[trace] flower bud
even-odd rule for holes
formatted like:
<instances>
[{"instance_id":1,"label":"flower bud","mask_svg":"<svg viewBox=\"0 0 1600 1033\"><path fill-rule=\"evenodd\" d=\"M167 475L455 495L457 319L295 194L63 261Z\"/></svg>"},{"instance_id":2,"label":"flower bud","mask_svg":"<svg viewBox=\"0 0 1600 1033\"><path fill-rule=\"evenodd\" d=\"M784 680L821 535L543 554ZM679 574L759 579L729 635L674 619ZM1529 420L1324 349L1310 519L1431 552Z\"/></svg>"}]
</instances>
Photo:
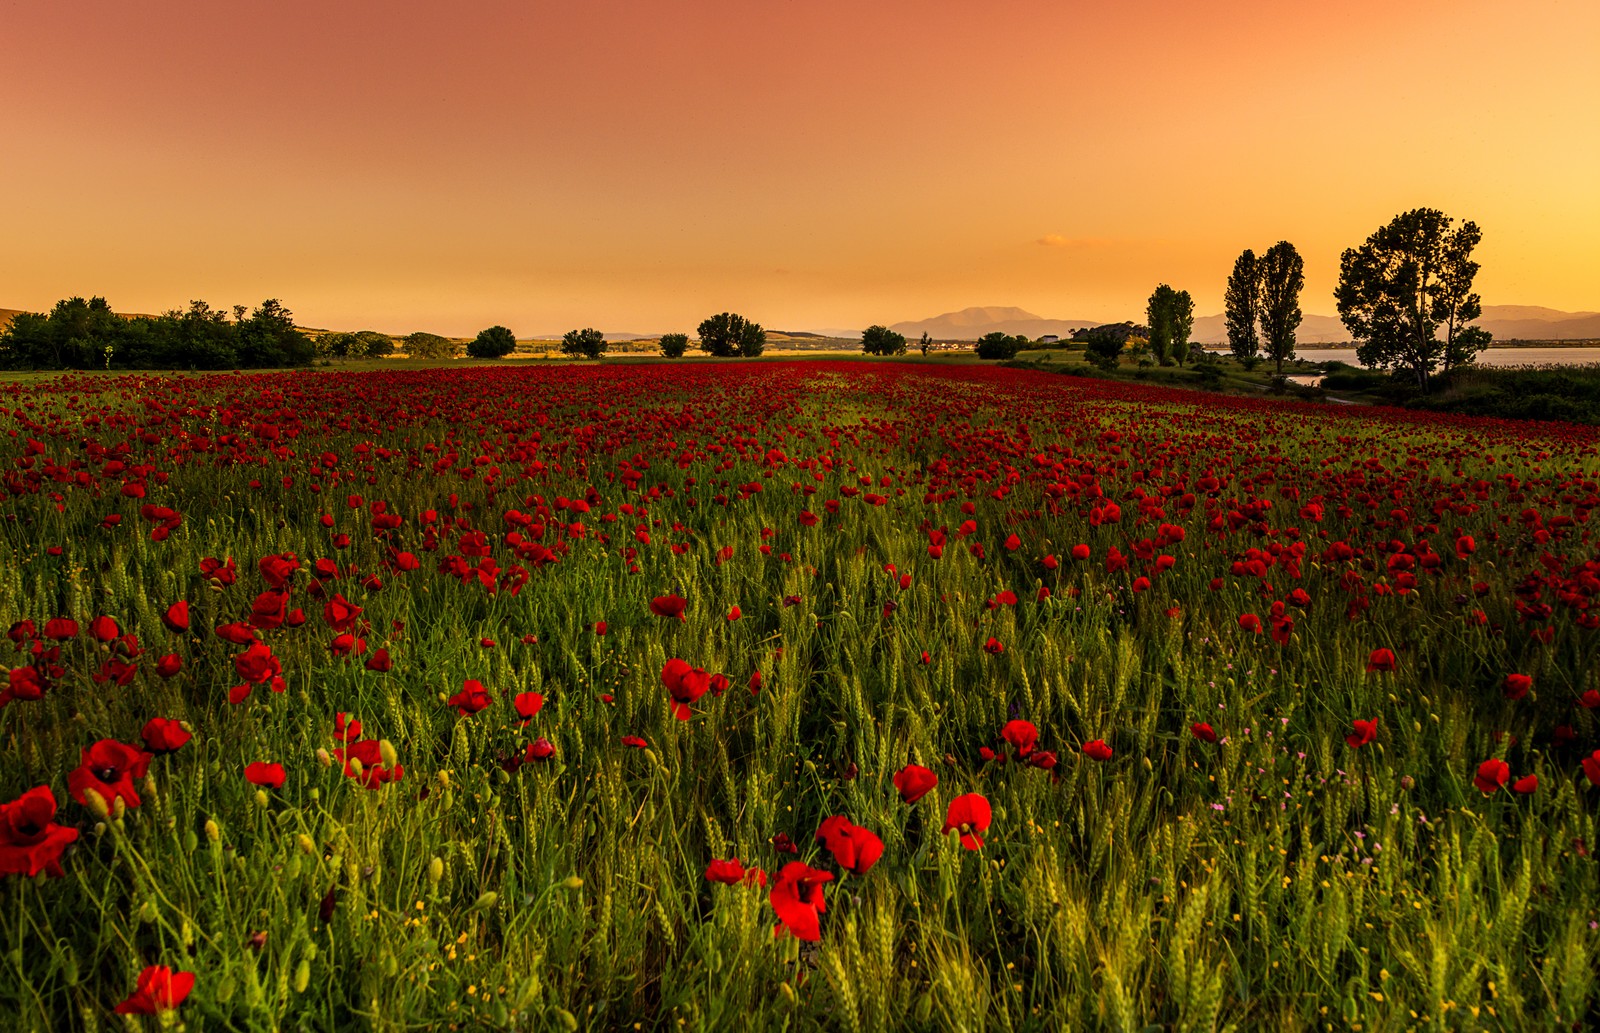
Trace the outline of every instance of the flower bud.
<instances>
[{"instance_id":1,"label":"flower bud","mask_svg":"<svg viewBox=\"0 0 1600 1033\"><path fill-rule=\"evenodd\" d=\"M571 875L562 881L561 885L566 889L570 891L575 891L579 889L583 886L583 879L575 875Z\"/></svg>"},{"instance_id":2,"label":"flower bud","mask_svg":"<svg viewBox=\"0 0 1600 1033\"><path fill-rule=\"evenodd\" d=\"M84 791L84 801L94 815L98 818L105 819L109 814L109 807L104 797L93 787L86 787Z\"/></svg>"},{"instance_id":3,"label":"flower bud","mask_svg":"<svg viewBox=\"0 0 1600 1033\"><path fill-rule=\"evenodd\" d=\"M110 815L114 820L119 821L123 818L126 812L126 804L125 800L122 796L118 795L111 800Z\"/></svg>"},{"instance_id":4,"label":"flower bud","mask_svg":"<svg viewBox=\"0 0 1600 1033\"><path fill-rule=\"evenodd\" d=\"M384 766L392 771L398 765L398 754L392 743L386 739L382 739L379 744L380 757Z\"/></svg>"},{"instance_id":5,"label":"flower bud","mask_svg":"<svg viewBox=\"0 0 1600 1033\"><path fill-rule=\"evenodd\" d=\"M315 842L307 835L302 833L297 836L297 843L301 851L308 855L314 854L316 850Z\"/></svg>"},{"instance_id":6,"label":"flower bud","mask_svg":"<svg viewBox=\"0 0 1600 1033\"><path fill-rule=\"evenodd\" d=\"M258 789L255 794L255 801L257 805L264 808L268 806L270 801L268 795L265 791Z\"/></svg>"},{"instance_id":7,"label":"flower bud","mask_svg":"<svg viewBox=\"0 0 1600 1033\"><path fill-rule=\"evenodd\" d=\"M441 858L434 856L430 862L428 868L428 879L431 885L437 886L444 874L444 863Z\"/></svg>"},{"instance_id":8,"label":"flower bud","mask_svg":"<svg viewBox=\"0 0 1600 1033\"><path fill-rule=\"evenodd\" d=\"M317 758L320 764L324 767L331 767L333 762L332 758L327 749L319 747L316 753Z\"/></svg>"},{"instance_id":9,"label":"flower bud","mask_svg":"<svg viewBox=\"0 0 1600 1033\"><path fill-rule=\"evenodd\" d=\"M220 828L216 822L212 819L207 819L203 827L208 841L213 842L217 842L220 838Z\"/></svg>"}]
</instances>

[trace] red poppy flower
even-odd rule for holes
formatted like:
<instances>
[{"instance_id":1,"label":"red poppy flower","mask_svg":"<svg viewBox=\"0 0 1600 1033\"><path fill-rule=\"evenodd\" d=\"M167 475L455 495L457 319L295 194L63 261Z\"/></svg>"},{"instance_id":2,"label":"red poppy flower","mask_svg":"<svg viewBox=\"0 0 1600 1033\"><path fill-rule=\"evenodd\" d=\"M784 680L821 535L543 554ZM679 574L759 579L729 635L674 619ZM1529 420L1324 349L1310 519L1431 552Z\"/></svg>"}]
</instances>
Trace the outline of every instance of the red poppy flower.
<instances>
[{"instance_id":1,"label":"red poppy flower","mask_svg":"<svg viewBox=\"0 0 1600 1033\"><path fill-rule=\"evenodd\" d=\"M524 756L527 761L545 761L555 753L555 747L547 738L540 737L527 746Z\"/></svg>"},{"instance_id":2,"label":"red poppy flower","mask_svg":"<svg viewBox=\"0 0 1600 1033\"><path fill-rule=\"evenodd\" d=\"M904 803L911 804L916 802L938 785L937 775L929 769L915 764L908 764L893 776L892 782L899 793Z\"/></svg>"},{"instance_id":3,"label":"red poppy flower","mask_svg":"<svg viewBox=\"0 0 1600 1033\"><path fill-rule=\"evenodd\" d=\"M1250 633L1259 635L1264 630L1259 616L1253 613L1244 613L1238 619L1238 626L1243 630Z\"/></svg>"},{"instance_id":4,"label":"red poppy flower","mask_svg":"<svg viewBox=\"0 0 1600 1033\"><path fill-rule=\"evenodd\" d=\"M810 868L804 862L794 861L785 865L779 872L769 894L769 901L780 922L774 933L786 930L800 940L815 942L820 940L820 915L825 912L823 885L834 878L831 873Z\"/></svg>"},{"instance_id":5,"label":"red poppy flower","mask_svg":"<svg viewBox=\"0 0 1600 1033\"><path fill-rule=\"evenodd\" d=\"M882 855L884 847L880 838L869 830L852 824L847 817L835 815L824 820L815 836L832 854L840 868L857 875L864 875Z\"/></svg>"},{"instance_id":6,"label":"red poppy flower","mask_svg":"<svg viewBox=\"0 0 1600 1033\"><path fill-rule=\"evenodd\" d=\"M477 680L465 680L462 690L450 698L446 703L463 716L468 716L483 710L491 704L493 698Z\"/></svg>"},{"instance_id":7,"label":"red poppy flower","mask_svg":"<svg viewBox=\"0 0 1600 1033\"><path fill-rule=\"evenodd\" d=\"M715 859L708 864L703 877L708 881L731 885L739 884L748 876L742 863L736 859L721 860Z\"/></svg>"},{"instance_id":8,"label":"red poppy flower","mask_svg":"<svg viewBox=\"0 0 1600 1033\"><path fill-rule=\"evenodd\" d=\"M0 875L19 875L33 877L44 871L52 877L64 876L59 860L65 848L78 838L79 830L54 822L58 805L49 786L39 786L24 793L16 800L0 805Z\"/></svg>"},{"instance_id":9,"label":"red poppy flower","mask_svg":"<svg viewBox=\"0 0 1600 1033\"><path fill-rule=\"evenodd\" d=\"M1503 693L1505 698L1509 700L1519 700L1525 697L1531 689L1532 683L1532 677L1518 672L1506 675L1503 685Z\"/></svg>"},{"instance_id":10,"label":"red poppy flower","mask_svg":"<svg viewBox=\"0 0 1600 1033\"><path fill-rule=\"evenodd\" d=\"M360 738L362 728L360 720L351 720L346 712L337 712L335 718L334 740L348 744Z\"/></svg>"},{"instance_id":11,"label":"red poppy flower","mask_svg":"<svg viewBox=\"0 0 1600 1033\"><path fill-rule=\"evenodd\" d=\"M141 736L147 750L153 754L161 755L175 752L191 740L192 732L185 728L180 721L159 717L149 720L142 729Z\"/></svg>"},{"instance_id":12,"label":"red poppy flower","mask_svg":"<svg viewBox=\"0 0 1600 1033\"><path fill-rule=\"evenodd\" d=\"M347 600L342 594L337 593L324 604L323 613L324 619L331 629L337 632L351 631L357 621L363 613L363 609Z\"/></svg>"},{"instance_id":13,"label":"red poppy flower","mask_svg":"<svg viewBox=\"0 0 1600 1033\"><path fill-rule=\"evenodd\" d=\"M630 747L640 749L648 748L648 742L642 737L634 735L626 735L621 738L621 744Z\"/></svg>"},{"instance_id":14,"label":"red poppy flower","mask_svg":"<svg viewBox=\"0 0 1600 1033\"><path fill-rule=\"evenodd\" d=\"M777 852L798 855L798 848L786 832L780 832L771 838L770 842Z\"/></svg>"},{"instance_id":15,"label":"red poppy flower","mask_svg":"<svg viewBox=\"0 0 1600 1033\"><path fill-rule=\"evenodd\" d=\"M1109 760L1113 754L1112 748L1099 738L1085 743L1082 748L1082 752L1094 760L1103 762Z\"/></svg>"},{"instance_id":16,"label":"red poppy flower","mask_svg":"<svg viewBox=\"0 0 1600 1033\"><path fill-rule=\"evenodd\" d=\"M986 798L977 793L968 793L956 797L949 802L942 834L958 830L962 846L969 850L980 850L985 843L981 836L991 825L991 807Z\"/></svg>"},{"instance_id":17,"label":"red poppy flower","mask_svg":"<svg viewBox=\"0 0 1600 1033\"><path fill-rule=\"evenodd\" d=\"M51 640L58 641L76 637L79 632L79 626L77 622L69 618L53 618L45 622L43 631L44 637Z\"/></svg>"},{"instance_id":18,"label":"red poppy flower","mask_svg":"<svg viewBox=\"0 0 1600 1033\"><path fill-rule=\"evenodd\" d=\"M1386 648L1379 648L1371 651L1366 667L1367 673L1387 673L1395 671L1397 666L1395 657L1392 651Z\"/></svg>"},{"instance_id":19,"label":"red poppy flower","mask_svg":"<svg viewBox=\"0 0 1600 1033\"><path fill-rule=\"evenodd\" d=\"M151 754L114 740L102 739L82 751L80 766L68 774L68 786L72 797L81 804L86 804L85 790L93 789L110 805L119 796L128 807L138 807L141 801L134 787L134 780L145 777Z\"/></svg>"},{"instance_id":20,"label":"red poppy flower","mask_svg":"<svg viewBox=\"0 0 1600 1033\"><path fill-rule=\"evenodd\" d=\"M254 630L247 624L238 622L217 627L213 632L222 640L231 644L242 646L249 645L257 640Z\"/></svg>"},{"instance_id":21,"label":"red poppy flower","mask_svg":"<svg viewBox=\"0 0 1600 1033\"><path fill-rule=\"evenodd\" d=\"M162 622L169 630L180 633L188 631L190 624L189 604L184 600L180 600L168 607L162 616Z\"/></svg>"},{"instance_id":22,"label":"red poppy flower","mask_svg":"<svg viewBox=\"0 0 1600 1033\"><path fill-rule=\"evenodd\" d=\"M180 673L183 667L183 660L176 654L165 654L158 659L155 668L157 674L164 679L169 679Z\"/></svg>"},{"instance_id":23,"label":"red poppy flower","mask_svg":"<svg viewBox=\"0 0 1600 1033\"><path fill-rule=\"evenodd\" d=\"M1353 732L1345 737L1347 744L1353 748L1360 748L1374 741L1376 737L1377 727L1377 718L1369 720L1356 719L1352 721Z\"/></svg>"},{"instance_id":24,"label":"red poppy flower","mask_svg":"<svg viewBox=\"0 0 1600 1033\"><path fill-rule=\"evenodd\" d=\"M997 656L1003 653L1005 649L1004 645L997 639L993 637L989 637L983 646L983 651L991 655Z\"/></svg>"},{"instance_id":25,"label":"red poppy flower","mask_svg":"<svg viewBox=\"0 0 1600 1033\"><path fill-rule=\"evenodd\" d=\"M1024 759L1037 744L1038 734L1037 728L1030 722L1023 720L1011 720L1002 729L1001 737L1007 742L1011 744L1018 759Z\"/></svg>"},{"instance_id":26,"label":"red poppy flower","mask_svg":"<svg viewBox=\"0 0 1600 1033\"><path fill-rule=\"evenodd\" d=\"M277 789L283 785L287 774L282 764L269 762L254 762L247 765L244 770L245 777L250 783L267 788Z\"/></svg>"},{"instance_id":27,"label":"red poppy flower","mask_svg":"<svg viewBox=\"0 0 1600 1033\"><path fill-rule=\"evenodd\" d=\"M650 610L656 615L685 621L684 611L688 600L674 594L670 594L653 598L650 603Z\"/></svg>"},{"instance_id":28,"label":"red poppy flower","mask_svg":"<svg viewBox=\"0 0 1600 1033\"><path fill-rule=\"evenodd\" d=\"M594 631L597 636L602 636L606 635L608 628L608 624L604 621L595 622Z\"/></svg>"},{"instance_id":29,"label":"red poppy flower","mask_svg":"<svg viewBox=\"0 0 1600 1033\"><path fill-rule=\"evenodd\" d=\"M1070 552L1073 560L1081 562L1086 561L1091 558L1091 548L1086 544L1080 544L1074 545Z\"/></svg>"},{"instance_id":30,"label":"red poppy flower","mask_svg":"<svg viewBox=\"0 0 1600 1033\"><path fill-rule=\"evenodd\" d=\"M381 742L368 739L358 741L346 747L335 748L335 754L343 763L344 774L349 777L358 778L366 788L375 789L387 782L402 780L404 771L403 766L396 764L391 772L383 762ZM360 763L359 775L355 763Z\"/></svg>"},{"instance_id":31,"label":"red poppy flower","mask_svg":"<svg viewBox=\"0 0 1600 1033\"><path fill-rule=\"evenodd\" d=\"M184 971L173 973L167 966L152 966L144 969L139 975L134 993L114 1007L114 1013L153 1015L176 1009L191 992L195 982L195 973Z\"/></svg>"},{"instance_id":32,"label":"red poppy flower","mask_svg":"<svg viewBox=\"0 0 1600 1033\"><path fill-rule=\"evenodd\" d=\"M1473 781L1475 786L1486 795L1492 794L1506 783L1509 777L1509 766L1503 761L1495 759L1484 761L1479 767Z\"/></svg>"},{"instance_id":33,"label":"red poppy flower","mask_svg":"<svg viewBox=\"0 0 1600 1033\"><path fill-rule=\"evenodd\" d=\"M1582 770L1592 785L1600 786L1600 750L1596 750L1588 757L1583 758L1581 762Z\"/></svg>"},{"instance_id":34,"label":"red poppy flower","mask_svg":"<svg viewBox=\"0 0 1600 1033\"><path fill-rule=\"evenodd\" d=\"M513 700L514 707L521 721L524 725L538 714L544 703L544 697L539 693L530 691L517 694Z\"/></svg>"},{"instance_id":35,"label":"red poppy flower","mask_svg":"<svg viewBox=\"0 0 1600 1033\"><path fill-rule=\"evenodd\" d=\"M365 669L379 673L386 673L393 669L393 661L386 647L379 647L364 663Z\"/></svg>"},{"instance_id":36,"label":"red poppy flower","mask_svg":"<svg viewBox=\"0 0 1600 1033\"><path fill-rule=\"evenodd\" d=\"M673 714L679 720L686 721L691 717L690 705L699 699L710 688L710 675L702 669L692 667L682 659L674 658L668 660L662 671L661 680L673 701Z\"/></svg>"},{"instance_id":37,"label":"red poppy flower","mask_svg":"<svg viewBox=\"0 0 1600 1033\"><path fill-rule=\"evenodd\" d=\"M31 665L26 665L10 669L8 673L6 687L0 691L0 708L12 700L36 701L41 699L48 686L47 681L37 668Z\"/></svg>"},{"instance_id":38,"label":"red poppy flower","mask_svg":"<svg viewBox=\"0 0 1600 1033\"><path fill-rule=\"evenodd\" d=\"M727 614L727 620L731 622L739 620L742 615L739 605L733 605Z\"/></svg>"},{"instance_id":39,"label":"red poppy flower","mask_svg":"<svg viewBox=\"0 0 1600 1033\"><path fill-rule=\"evenodd\" d=\"M1053 751L1035 750L1027 756L1026 761L1029 765L1047 771L1053 770L1058 764L1057 755Z\"/></svg>"},{"instance_id":40,"label":"red poppy flower","mask_svg":"<svg viewBox=\"0 0 1600 1033\"><path fill-rule=\"evenodd\" d=\"M300 561L292 551L280 554L267 556L258 561L258 568L263 577L272 589L282 589L286 586L290 578L300 567Z\"/></svg>"},{"instance_id":41,"label":"red poppy flower","mask_svg":"<svg viewBox=\"0 0 1600 1033\"><path fill-rule=\"evenodd\" d=\"M1538 779L1536 774L1530 774L1513 782L1511 787L1516 793L1526 795L1534 793L1538 787Z\"/></svg>"},{"instance_id":42,"label":"red poppy flower","mask_svg":"<svg viewBox=\"0 0 1600 1033\"><path fill-rule=\"evenodd\" d=\"M91 632L96 639L104 643L108 643L120 637L122 632L117 622L109 616L101 616L94 619L90 625Z\"/></svg>"},{"instance_id":43,"label":"red poppy flower","mask_svg":"<svg viewBox=\"0 0 1600 1033\"><path fill-rule=\"evenodd\" d=\"M1593 709L1600 708L1600 690L1590 689L1584 692L1579 700L1579 704L1586 709Z\"/></svg>"},{"instance_id":44,"label":"red poppy flower","mask_svg":"<svg viewBox=\"0 0 1600 1033\"><path fill-rule=\"evenodd\" d=\"M1210 724L1202 722L1196 722L1190 726L1190 730L1193 736L1206 742L1214 744L1219 740L1216 732Z\"/></svg>"},{"instance_id":45,"label":"red poppy flower","mask_svg":"<svg viewBox=\"0 0 1600 1033\"><path fill-rule=\"evenodd\" d=\"M238 654L234 657L234 667L239 676L251 684L259 684L281 674L281 664L273 654L270 647L260 642L252 642L244 653Z\"/></svg>"}]
</instances>

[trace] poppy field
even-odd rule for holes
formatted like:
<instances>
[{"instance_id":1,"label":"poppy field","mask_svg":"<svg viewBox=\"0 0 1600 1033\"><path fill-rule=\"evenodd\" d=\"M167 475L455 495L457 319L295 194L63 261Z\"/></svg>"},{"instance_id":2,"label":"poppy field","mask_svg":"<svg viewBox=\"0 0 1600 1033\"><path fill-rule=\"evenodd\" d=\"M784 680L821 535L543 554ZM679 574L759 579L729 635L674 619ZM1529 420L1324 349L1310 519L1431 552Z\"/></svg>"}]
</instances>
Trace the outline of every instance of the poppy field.
<instances>
[{"instance_id":1,"label":"poppy field","mask_svg":"<svg viewBox=\"0 0 1600 1033\"><path fill-rule=\"evenodd\" d=\"M1600 767L1600 552L1590 519L1600 500L1596 429L1224 398L1012 369L822 362L73 377L0 386L0 842L0 1012L26 1030L1151 1029L1481 1030L1582 1028L1595 1015L1600 899L1593 856Z\"/></svg>"}]
</instances>

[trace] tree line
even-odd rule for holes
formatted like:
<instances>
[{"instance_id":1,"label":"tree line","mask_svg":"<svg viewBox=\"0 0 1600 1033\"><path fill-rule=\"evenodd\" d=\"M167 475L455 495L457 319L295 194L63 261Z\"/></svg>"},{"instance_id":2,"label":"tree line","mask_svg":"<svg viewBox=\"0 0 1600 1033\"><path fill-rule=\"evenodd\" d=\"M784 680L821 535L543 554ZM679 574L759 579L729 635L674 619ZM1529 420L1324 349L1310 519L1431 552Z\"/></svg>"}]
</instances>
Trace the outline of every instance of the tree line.
<instances>
[{"instance_id":1,"label":"tree line","mask_svg":"<svg viewBox=\"0 0 1600 1033\"><path fill-rule=\"evenodd\" d=\"M47 313L19 313L0 333L0 366L22 369L224 369L277 367L310 364L317 351L311 339L294 325L292 313L276 299L267 299L252 312L237 304L230 313L211 308L205 301L192 301L187 308L152 316L123 317L113 312L104 297L62 299Z\"/></svg>"}]
</instances>

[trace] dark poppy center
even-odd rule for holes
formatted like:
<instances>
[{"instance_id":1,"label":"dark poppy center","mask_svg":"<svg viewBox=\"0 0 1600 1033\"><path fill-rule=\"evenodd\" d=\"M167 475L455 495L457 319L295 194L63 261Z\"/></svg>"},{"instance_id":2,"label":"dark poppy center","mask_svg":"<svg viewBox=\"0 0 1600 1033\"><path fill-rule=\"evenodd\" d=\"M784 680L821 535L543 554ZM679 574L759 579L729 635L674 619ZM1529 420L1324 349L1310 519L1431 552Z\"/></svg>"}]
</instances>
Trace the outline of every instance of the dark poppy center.
<instances>
[{"instance_id":1,"label":"dark poppy center","mask_svg":"<svg viewBox=\"0 0 1600 1033\"><path fill-rule=\"evenodd\" d=\"M92 768L92 772L99 781L109 784L116 782L119 778L119 770L115 767Z\"/></svg>"}]
</instances>

